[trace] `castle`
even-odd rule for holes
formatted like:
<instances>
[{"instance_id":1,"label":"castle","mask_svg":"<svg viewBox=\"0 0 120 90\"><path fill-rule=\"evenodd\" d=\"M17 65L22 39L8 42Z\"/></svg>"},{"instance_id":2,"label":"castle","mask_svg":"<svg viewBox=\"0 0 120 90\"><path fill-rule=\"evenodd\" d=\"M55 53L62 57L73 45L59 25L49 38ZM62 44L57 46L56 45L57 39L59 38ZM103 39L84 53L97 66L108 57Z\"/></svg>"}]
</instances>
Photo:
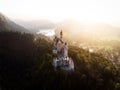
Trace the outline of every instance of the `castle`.
<instances>
[{"instance_id":1,"label":"castle","mask_svg":"<svg viewBox=\"0 0 120 90\"><path fill-rule=\"evenodd\" d=\"M58 67L59 67L64 70L69 71L73 71L74 69L74 63L72 59L72 57L71 59L68 55L68 47L67 43L62 40L63 36L63 34L62 29L60 33L60 38L59 38L55 36L55 38L53 40L53 54L57 54L58 56L53 58L53 65L56 71L57 66Z\"/></svg>"}]
</instances>

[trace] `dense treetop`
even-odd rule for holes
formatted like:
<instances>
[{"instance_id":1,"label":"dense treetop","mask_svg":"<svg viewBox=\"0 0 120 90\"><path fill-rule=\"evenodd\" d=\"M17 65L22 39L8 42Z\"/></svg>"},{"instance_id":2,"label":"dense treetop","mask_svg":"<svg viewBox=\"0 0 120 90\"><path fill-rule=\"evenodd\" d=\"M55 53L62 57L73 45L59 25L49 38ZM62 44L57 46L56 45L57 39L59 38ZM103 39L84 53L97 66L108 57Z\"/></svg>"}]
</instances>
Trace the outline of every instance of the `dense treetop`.
<instances>
[{"instance_id":1,"label":"dense treetop","mask_svg":"<svg viewBox=\"0 0 120 90\"><path fill-rule=\"evenodd\" d=\"M35 41L35 36L31 34L30 34L15 32L2 31L1 33L0 31L0 86L2 90L19 90L30 89L37 90L35 89L44 90L51 90L49 89L56 90L78 90L119 90L120 88L120 77L118 72L110 61L106 59L103 55L96 53L90 53L89 51L85 50L82 49L75 46L69 46L69 55L74 61L75 67L75 71L73 72L69 72L63 71L58 68L56 72L54 69L52 65L52 60L54 55L52 53L52 43L47 41L43 38L37 38Z\"/></svg>"}]
</instances>

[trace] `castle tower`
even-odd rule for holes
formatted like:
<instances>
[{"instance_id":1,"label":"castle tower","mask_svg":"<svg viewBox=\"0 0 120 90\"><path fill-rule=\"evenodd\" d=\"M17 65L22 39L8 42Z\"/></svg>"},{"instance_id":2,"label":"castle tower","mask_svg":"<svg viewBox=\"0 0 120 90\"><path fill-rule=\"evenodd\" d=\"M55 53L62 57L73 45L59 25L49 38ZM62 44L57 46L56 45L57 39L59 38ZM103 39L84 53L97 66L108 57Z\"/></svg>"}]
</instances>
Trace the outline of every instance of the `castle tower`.
<instances>
[{"instance_id":1,"label":"castle tower","mask_svg":"<svg viewBox=\"0 0 120 90\"><path fill-rule=\"evenodd\" d=\"M60 39L62 39L63 35L63 33L61 29L60 35Z\"/></svg>"},{"instance_id":2,"label":"castle tower","mask_svg":"<svg viewBox=\"0 0 120 90\"><path fill-rule=\"evenodd\" d=\"M65 43L64 48L64 58L68 57L68 48L67 43Z\"/></svg>"},{"instance_id":3,"label":"castle tower","mask_svg":"<svg viewBox=\"0 0 120 90\"><path fill-rule=\"evenodd\" d=\"M55 36L54 40L53 38L53 43L54 49L58 48L56 47L57 41L57 37Z\"/></svg>"}]
</instances>

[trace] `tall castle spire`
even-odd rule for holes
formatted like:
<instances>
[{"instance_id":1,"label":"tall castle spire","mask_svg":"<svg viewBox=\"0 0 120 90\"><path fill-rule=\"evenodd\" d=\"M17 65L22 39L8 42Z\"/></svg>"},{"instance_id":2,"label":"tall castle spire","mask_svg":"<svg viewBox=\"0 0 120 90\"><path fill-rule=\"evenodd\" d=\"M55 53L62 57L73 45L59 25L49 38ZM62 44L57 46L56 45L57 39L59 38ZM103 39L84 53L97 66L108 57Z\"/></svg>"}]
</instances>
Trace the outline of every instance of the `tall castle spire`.
<instances>
[{"instance_id":1,"label":"tall castle spire","mask_svg":"<svg viewBox=\"0 0 120 90\"><path fill-rule=\"evenodd\" d=\"M62 29L60 33L60 37L62 40L63 34Z\"/></svg>"}]
</instances>

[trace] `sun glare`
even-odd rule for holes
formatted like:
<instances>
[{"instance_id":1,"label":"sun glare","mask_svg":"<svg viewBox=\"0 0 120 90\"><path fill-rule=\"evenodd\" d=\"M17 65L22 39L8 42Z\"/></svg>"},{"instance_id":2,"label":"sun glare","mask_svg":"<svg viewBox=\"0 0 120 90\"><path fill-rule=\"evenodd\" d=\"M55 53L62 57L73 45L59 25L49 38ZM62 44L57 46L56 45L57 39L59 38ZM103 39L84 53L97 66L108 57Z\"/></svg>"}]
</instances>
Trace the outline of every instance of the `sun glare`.
<instances>
[{"instance_id":1,"label":"sun glare","mask_svg":"<svg viewBox=\"0 0 120 90\"><path fill-rule=\"evenodd\" d=\"M74 19L86 24L97 23L106 23L115 25L119 25L120 21L120 15L119 10L120 8L119 4L119 0L19 0L21 1L15 0L1 0L0 3L0 11L6 15L7 16L14 19L31 20L38 19L36 20L44 19L53 20L51 21L58 22L67 19Z\"/></svg>"}]
</instances>

